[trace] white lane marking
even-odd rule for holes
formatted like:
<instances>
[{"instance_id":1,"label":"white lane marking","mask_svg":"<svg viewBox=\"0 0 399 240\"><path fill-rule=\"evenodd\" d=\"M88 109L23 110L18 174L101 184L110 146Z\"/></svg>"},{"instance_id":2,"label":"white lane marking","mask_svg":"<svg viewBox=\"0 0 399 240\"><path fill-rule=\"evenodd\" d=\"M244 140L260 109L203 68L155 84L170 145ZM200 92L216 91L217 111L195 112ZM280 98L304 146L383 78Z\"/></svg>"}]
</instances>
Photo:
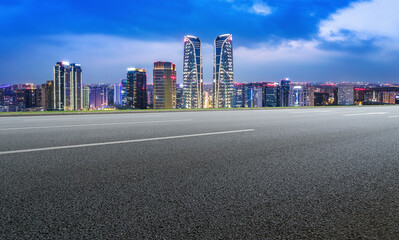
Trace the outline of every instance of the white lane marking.
<instances>
[{"instance_id":1,"label":"white lane marking","mask_svg":"<svg viewBox=\"0 0 399 240\"><path fill-rule=\"evenodd\" d=\"M289 112L293 114L293 113L297 114L298 113L325 113L334 112L334 110L328 110L312 111L307 111L297 110L294 112Z\"/></svg>"},{"instance_id":2,"label":"white lane marking","mask_svg":"<svg viewBox=\"0 0 399 240\"><path fill-rule=\"evenodd\" d=\"M142 139L128 140L120 141L106 142L98 143L94 143L75 145L60 146L52 147L41 148L29 149L6 151L0 152L0 155L12 154L21 153L33 152L44 151L64 149L77 148L91 147L109 145L121 144L130 143L144 142L153 141L173 139L196 137L204 136L219 135L236 133L251 132L256 130L254 129L246 129L242 130L237 130L217 132L205 133L195 134L183 135L163 137L159 137Z\"/></svg>"},{"instance_id":3,"label":"white lane marking","mask_svg":"<svg viewBox=\"0 0 399 240\"><path fill-rule=\"evenodd\" d=\"M18 118L18 120L27 121L25 122L36 121L51 121L56 120L54 121L63 120L72 120L70 119L79 120L83 120L104 119L109 119L130 118L145 117L152 116L150 117L157 116L161 116L158 114L152 114L144 116L145 115L132 114L128 114L130 115L124 114L120 116L116 115L114 115L110 116L106 114L100 114L95 116L89 115L91 116L85 115L77 115L74 117L69 116L71 115L67 115L68 117L63 116L59 116L45 117L36 116L29 118L28 117Z\"/></svg>"},{"instance_id":4,"label":"white lane marking","mask_svg":"<svg viewBox=\"0 0 399 240\"><path fill-rule=\"evenodd\" d=\"M374 115L383 115L388 113L386 112L372 112L368 113L363 113L353 114L349 114L343 115L346 117L355 116L359 116Z\"/></svg>"},{"instance_id":5,"label":"white lane marking","mask_svg":"<svg viewBox=\"0 0 399 240\"><path fill-rule=\"evenodd\" d=\"M20 130L40 129L58 128L77 127L101 126L116 125L136 124L154 123L158 123L177 122L192 121L192 119L182 119L178 120L170 120L156 121L152 121L132 122L127 122L107 123L90 124L70 125L50 126L26 127L16 128L0 128L0 131Z\"/></svg>"}]
</instances>

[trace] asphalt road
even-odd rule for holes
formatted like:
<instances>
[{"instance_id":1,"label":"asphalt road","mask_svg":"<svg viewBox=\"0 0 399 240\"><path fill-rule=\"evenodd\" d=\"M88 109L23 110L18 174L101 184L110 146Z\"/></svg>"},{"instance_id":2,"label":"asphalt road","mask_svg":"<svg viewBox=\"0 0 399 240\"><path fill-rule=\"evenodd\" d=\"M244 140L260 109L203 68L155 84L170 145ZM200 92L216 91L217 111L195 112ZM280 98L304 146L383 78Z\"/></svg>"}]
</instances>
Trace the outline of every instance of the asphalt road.
<instances>
[{"instance_id":1,"label":"asphalt road","mask_svg":"<svg viewBox=\"0 0 399 240\"><path fill-rule=\"evenodd\" d=\"M0 118L0 239L238 239L350 239L354 238L377 239L399 239L399 106L384 107L359 107L226 111L184 112L66 116L9 117Z\"/></svg>"}]
</instances>

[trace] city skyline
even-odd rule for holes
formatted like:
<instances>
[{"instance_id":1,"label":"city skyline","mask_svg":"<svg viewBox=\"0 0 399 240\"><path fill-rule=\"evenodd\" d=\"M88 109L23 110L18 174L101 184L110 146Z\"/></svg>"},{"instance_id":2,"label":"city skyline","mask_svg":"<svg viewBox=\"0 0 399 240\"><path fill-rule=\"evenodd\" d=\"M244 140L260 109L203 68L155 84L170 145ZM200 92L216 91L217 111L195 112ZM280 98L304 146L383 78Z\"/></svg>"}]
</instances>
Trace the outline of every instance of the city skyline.
<instances>
[{"instance_id":1,"label":"city skyline","mask_svg":"<svg viewBox=\"0 0 399 240\"><path fill-rule=\"evenodd\" d=\"M295 81L317 82L340 81L353 82L398 82L399 72L396 68L396 64L399 59L397 28L397 17L394 9L399 3L391 0L357 1L344 0L331 3L312 1L233 1L212 1L212 9L208 8L210 1L172 1L167 4L150 1L140 4L145 12L152 10L151 14L140 13L132 19L122 17L125 11L135 6L139 1L126 2L122 1L114 4L107 15L101 14L102 2L95 6L83 2L75 13L67 11L54 15L53 8L69 9L70 2L51 4L44 2L39 10L32 0L23 0L12 3L0 3L1 23L0 52L2 56L0 67L0 84L31 82L36 84L52 79L52 73L46 70L55 62L62 60L81 63L86 69L84 83L104 83L115 82L124 77L125 69L130 66L151 69L152 62L160 60L176 63L178 83L183 82L183 35L193 35L199 37L202 43L204 82L212 82L213 66L213 40L215 36L226 33L234 34L235 78L237 82L277 81L282 78L289 77ZM153 24L160 19L154 17L158 13L162 13L166 20L161 24ZM54 27L55 22L65 22L65 19L75 19L65 25ZM192 24L181 24L188 16ZM25 71L17 71L22 64L26 64ZM211 24L217 20L222 24ZM95 24L94 19L103 24ZM373 21L376 17L382 21ZM151 82L151 71L148 76Z\"/></svg>"}]
</instances>

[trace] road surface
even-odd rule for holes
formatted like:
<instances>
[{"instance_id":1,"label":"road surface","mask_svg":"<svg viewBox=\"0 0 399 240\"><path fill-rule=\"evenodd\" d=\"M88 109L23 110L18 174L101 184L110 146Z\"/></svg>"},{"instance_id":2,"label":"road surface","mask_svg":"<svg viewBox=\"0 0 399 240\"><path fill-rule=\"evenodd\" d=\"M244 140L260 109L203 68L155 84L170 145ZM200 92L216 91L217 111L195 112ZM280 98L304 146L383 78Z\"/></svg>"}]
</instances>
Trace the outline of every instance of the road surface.
<instances>
[{"instance_id":1,"label":"road surface","mask_svg":"<svg viewBox=\"0 0 399 240\"><path fill-rule=\"evenodd\" d=\"M126 114L10 117L0 118L0 239L210 239L288 239L314 238L335 239L355 238L388 239L399 239L399 107L368 107L362 106L301 109L181 112Z\"/></svg>"}]
</instances>

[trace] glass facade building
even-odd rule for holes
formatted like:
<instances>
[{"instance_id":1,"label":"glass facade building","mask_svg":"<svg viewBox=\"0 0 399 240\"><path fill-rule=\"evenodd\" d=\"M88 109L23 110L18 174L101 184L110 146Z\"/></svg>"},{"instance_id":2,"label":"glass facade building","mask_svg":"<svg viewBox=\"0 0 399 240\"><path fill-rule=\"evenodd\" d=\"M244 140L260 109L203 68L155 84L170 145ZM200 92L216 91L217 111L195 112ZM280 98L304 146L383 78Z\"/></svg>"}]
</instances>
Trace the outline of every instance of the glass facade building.
<instances>
[{"instance_id":1,"label":"glass facade building","mask_svg":"<svg viewBox=\"0 0 399 240\"><path fill-rule=\"evenodd\" d=\"M80 64L70 64L67 62L58 62L54 67L54 109L59 111L63 111L67 110L72 111L81 110L83 105L82 100L82 70Z\"/></svg>"},{"instance_id":2,"label":"glass facade building","mask_svg":"<svg viewBox=\"0 0 399 240\"><path fill-rule=\"evenodd\" d=\"M203 73L202 60L201 43L200 39L194 36L188 36L190 35L184 37L184 54L183 77L183 94L184 108L203 108Z\"/></svg>"},{"instance_id":3,"label":"glass facade building","mask_svg":"<svg viewBox=\"0 0 399 240\"><path fill-rule=\"evenodd\" d=\"M213 108L231 108L233 104L234 73L233 72L233 55L232 34L223 34L225 35L218 36L215 40L214 62L213 79L214 77L213 86Z\"/></svg>"},{"instance_id":4,"label":"glass facade building","mask_svg":"<svg viewBox=\"0 0 399 240\"><path fill-rule=\"evenodd\" d=\"M163 62L159 61L154 63L153 78L153 109L176 109L176 65L171 62Z\"/></svg>"},{"instance_id":5,"label":"glass facade building","mask_svg":"<svg viewBox=\"0 0 399 240\"><path fill-rule=\"evenodd\" d=\"M287 77L286 79L282 79L280 83L280 87L279 102L279 106L282 107L287 107L289 106L289 102L290 86L291 82Z\"/></svg>"},{"instance_id":6,"label":"glass facade building","mask_svg":"<svg viewBox=\"0 0 399 240\"><path fill-rule=\"evenodd\" d=\"M127 101L127 105L129 108L136 109L146 109L147 107L147 77L146 70L144 69L133 68L129 68L127 74L127 83L126 87Z\"/></svg>"}]
</instances>

